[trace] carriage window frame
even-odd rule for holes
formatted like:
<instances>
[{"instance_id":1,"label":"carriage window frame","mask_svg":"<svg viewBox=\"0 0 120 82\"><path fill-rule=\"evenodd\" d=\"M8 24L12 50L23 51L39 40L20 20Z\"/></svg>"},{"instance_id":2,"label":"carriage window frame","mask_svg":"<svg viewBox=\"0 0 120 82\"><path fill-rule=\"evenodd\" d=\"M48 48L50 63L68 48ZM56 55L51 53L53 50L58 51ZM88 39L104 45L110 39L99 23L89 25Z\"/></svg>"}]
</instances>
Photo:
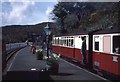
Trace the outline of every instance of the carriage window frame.
<instances>
[{"instance_id":1,"label":"carriage window frame","mask_svg":"<svg viewBox=\"0 0 120 82\"><path fill-rule=\"evenodd\" d=\"M94 50L96 51L100 51L100 47L99 49L100 45L100 41L99 40L100 36L95 36L94 39ZM97 41L96 39L97 37Z\"/></svg>"}]
</instances>

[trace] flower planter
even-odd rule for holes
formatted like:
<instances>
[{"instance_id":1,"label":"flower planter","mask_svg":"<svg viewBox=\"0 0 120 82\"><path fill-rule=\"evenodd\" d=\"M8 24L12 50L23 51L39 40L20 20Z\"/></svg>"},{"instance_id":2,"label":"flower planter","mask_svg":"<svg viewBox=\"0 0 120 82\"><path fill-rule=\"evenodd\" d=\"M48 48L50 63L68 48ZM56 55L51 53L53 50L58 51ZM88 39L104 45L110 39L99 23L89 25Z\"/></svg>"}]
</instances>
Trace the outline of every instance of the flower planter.
<instances>
[{"instance_id":1,"label":"flower planter","mask_svg":"<svg viewBox=\"0 0 120 82\"><path fill-rule=\"evenodd\" d=\"M44 59L43 58L43 54L39 54L41 55L37 55L37 59L40 60Z\"/></svg>"},{"instance_id":2,"label":"flower planter","mask_svg":"<svg viewBox=\"0 0 120 82\"><path fill-rule=\"evenodd\" d=\"M59 66L58 62L54 62L56 63L52 63L50 69L53 74L57 74L59 70Z\"/></svg>"},{"instance_id":3,"label":"flower planter","mask_svg":"<svg viewBox=\"0 0 120 82\"><path fill-rule=\"evenodd\" d=\"M55 57L50 56L49 59L46 60L48 66L49 64L50 68L49 69L52 74L57 74L59 70L59 66L58 59L59 58Z\"/></svg>"},{"instance_id":4,"label":"flower planter","mask_svg":"<svg viewBox=\"0 0 120 82\"><path fill-rule=\"evenodd\" d=\"M42 60L43 59L43 55L42 50L38 50L36 51L37 59L38 60Z\"/></svg>"}]
</instances>

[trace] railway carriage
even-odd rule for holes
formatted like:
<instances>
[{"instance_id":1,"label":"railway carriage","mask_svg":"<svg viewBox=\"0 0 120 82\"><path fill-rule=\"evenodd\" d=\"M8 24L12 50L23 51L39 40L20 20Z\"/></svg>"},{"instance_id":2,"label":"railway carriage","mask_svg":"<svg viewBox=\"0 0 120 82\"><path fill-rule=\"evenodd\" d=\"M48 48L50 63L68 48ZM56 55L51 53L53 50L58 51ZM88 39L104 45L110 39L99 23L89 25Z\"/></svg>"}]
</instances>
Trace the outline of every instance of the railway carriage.
<instances>
[{"instance_id":1,"label":"railway carriage","mask_svg":"<svg viewBox=\"0 0 120 82\"><path fill-rule=\"evenodd\" d=\"M80 34L68 35L54 36L53 38L53 42L52 51L55 53L60 54L65 57L67 57L73 59L77 61L80 61L81 63L82 59L82 55L80 51L81 51L82 41L82 39L81 38L85 36L86 38L87 51L88 53L88 37L87 32L83 31L82 32L78 33Z\"/></svg>"},{"instance_id":2,"label":"railway carriage","mask_svg":"<svg viewBox=\"0 0 120 82\"><path fill-rule=\"evenodd\" d=\"M82 37L86 36L86 50L87 54L86 58L87 60L86 65L96 71L101 73L103 75L109 76L113 78L114 76L114 79L118 79L120 76L120 42L120 29L118 28L110 28L108 29L107 29L96 31L89 32L83 31L78 34L68 35L55 36L53 37L53 41L52 50L54 53L61 54L61 56L63 56L75 61L80 62L82 61L82 55L80 51L81 51L82 41Z\"/></svg>"},{"instance_id":3,"label":"railway carriage","mask_svg":"<svg viewBox=\"0 0 120 82\"><path fill-rule=\"evenodd\" d=\"M111 76L115 78L115 79L119 77L120 79L120 29L118 28L114 28L110 29L107 29L99 31L94 33L93 38L93 68L98 71L102 72L103 74L107 74L107 76Z\"/></svg>"}]
</instances>

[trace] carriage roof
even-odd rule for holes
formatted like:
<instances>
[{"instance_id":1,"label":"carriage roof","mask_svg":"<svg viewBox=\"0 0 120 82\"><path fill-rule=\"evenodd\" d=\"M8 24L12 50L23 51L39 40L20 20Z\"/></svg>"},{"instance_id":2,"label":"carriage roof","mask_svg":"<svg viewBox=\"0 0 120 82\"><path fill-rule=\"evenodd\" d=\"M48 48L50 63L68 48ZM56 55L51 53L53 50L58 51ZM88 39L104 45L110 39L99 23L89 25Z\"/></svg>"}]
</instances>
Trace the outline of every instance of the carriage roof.
<instances>
[{"instance_id":1,"label":"carriage roof","mask_svg":"<svg viewBox=\"0 0 120 82\"><path fill-rule=\"evenodd\" d=\"M75 33L65 34L55 35L55 37L65 36L69 36L82 35L87 35L89 33L86 31L82 31Z\"/></svg>"},{"instance_id":2,"label":"carriage roof","mask_svg":"<svg viewBox=\"0 0 120 82\"><path fill-rule=\"evenodd\" d=\"M118 27L113 27L115 28L110 28L104 29L94 32L94 34L111 34L116 33L120 33L120 28Z\"/></svg>"}]
</instances>

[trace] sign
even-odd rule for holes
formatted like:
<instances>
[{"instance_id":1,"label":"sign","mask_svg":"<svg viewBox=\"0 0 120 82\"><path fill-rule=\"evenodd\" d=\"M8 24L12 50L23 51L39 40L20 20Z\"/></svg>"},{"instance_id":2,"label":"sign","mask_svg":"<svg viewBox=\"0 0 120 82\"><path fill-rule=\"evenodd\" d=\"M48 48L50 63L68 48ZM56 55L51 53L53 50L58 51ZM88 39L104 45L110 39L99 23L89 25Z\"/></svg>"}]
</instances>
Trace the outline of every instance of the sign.
<instances>
[{"instance_id":1,"label":"sign","mask_svg":"<svg viewBox=\"0 0 120 82\"><path fill-rule=\"evenodd\" d=\"M117 56L113 56L112 59L112 61L117 62L118 62L118 57Z\"/></svg>"}]
</instances>

